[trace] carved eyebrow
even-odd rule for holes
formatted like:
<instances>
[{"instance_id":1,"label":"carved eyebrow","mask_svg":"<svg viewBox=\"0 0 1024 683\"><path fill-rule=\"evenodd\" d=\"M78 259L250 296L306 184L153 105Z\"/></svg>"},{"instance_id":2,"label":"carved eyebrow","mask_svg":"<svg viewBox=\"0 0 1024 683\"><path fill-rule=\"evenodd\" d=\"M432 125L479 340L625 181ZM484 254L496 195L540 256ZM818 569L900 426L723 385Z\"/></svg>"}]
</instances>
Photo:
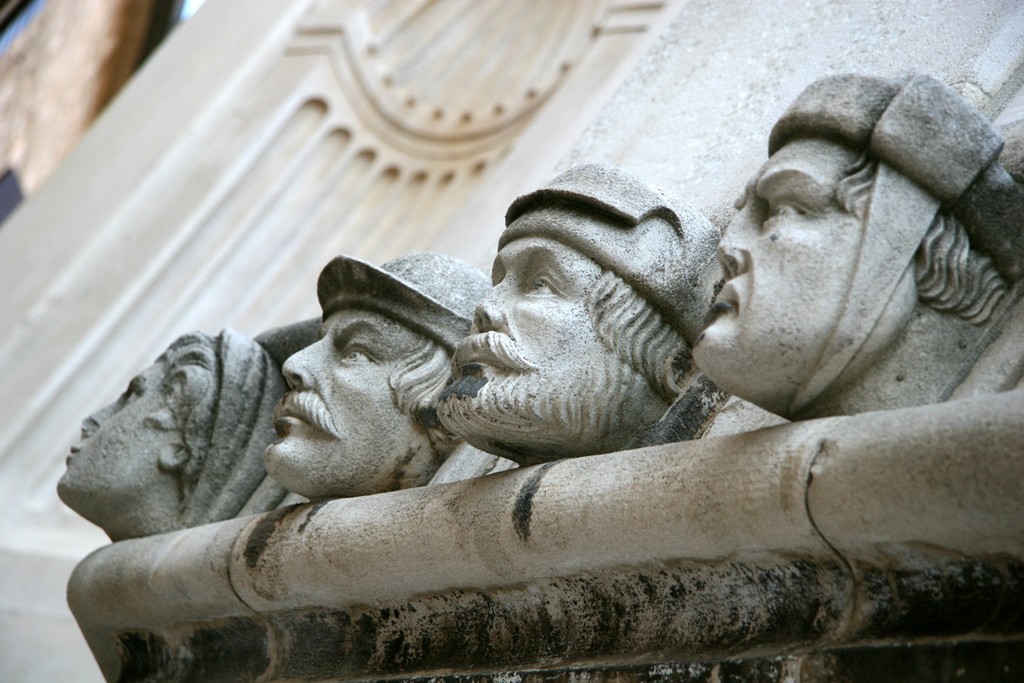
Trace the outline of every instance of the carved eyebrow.
<instances>
[{"instance_id":1,"label":"carved eyebrow","mask_svg":"<svg viewBox=\"0 0 1024 683\"><path fill-rule=\"evenodd\" d=\"M355 337L364 336L369 337L365 342L369 345L376 346L386 341L378 328L370 322L362 320L357 320L348 325L342 330L334 334L332 341L336 346L341 347L351 342Z\"/></svg>"},{"instance_id":2,"label":"carved eyebrow","mask_svg":"<svg viewBox=\"0 0 1024 683\"><path fill-rule=\"evenodd\" d=\"M510 270L516 272L518 278L531 281L523 284L529 285L538 276L552 274L554 260L549 250L538 244L531 244L524 247L520 246L512 251L511 258L507 252L503 255L500 251L494 262L495 269L499 269L506 276ZM564 277L560 271L553 274L555 278Z\"/></svg>"},{"instance_id":3,"label":"carved eyebrow","mask_svg":"<svg viewBox=\"0 0 1024 683\"><path fill-rule=\"evenodd\" d=\"M556 290L563 292L572 283L572 279L569 277L564 268L557 263L553 262L544 263L538 271L536 275L546 277L552 281L551 283Z\"/></svg>"},{"instance_id":4,"label":"carved eyebrow","mask_svg":"<svg viewBox=\"0 0 1024 683\"><path fill-rule=\"evenodd\" d=\"M808 204L810 208L826 208L834 196L834 188L830 183L820 180L813 172L789 166L784 166L769 169L756 182L756 195L765 200L778 202L788 200L796 200L803 204Z\"/></svg>"}]
</instances>

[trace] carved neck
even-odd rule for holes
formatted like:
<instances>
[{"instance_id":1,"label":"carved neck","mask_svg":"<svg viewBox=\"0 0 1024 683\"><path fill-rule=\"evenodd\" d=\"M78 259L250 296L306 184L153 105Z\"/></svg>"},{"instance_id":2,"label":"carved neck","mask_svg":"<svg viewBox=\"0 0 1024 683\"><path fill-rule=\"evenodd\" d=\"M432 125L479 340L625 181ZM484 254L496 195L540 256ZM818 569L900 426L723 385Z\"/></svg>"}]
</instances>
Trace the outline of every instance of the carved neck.
<instances>
[{"instance_id":1,"label":"carved neck","mask_svg":"<svg viewBox=\"0 0 1024 683\"><path fill-rule=\"evenodd\" d=\"M949 314L940 313L919 303L902 332L889 344L872 351L870 338L864 349L831 386L794 419L854 414L871 411L937 403L946 400L952 390L973 364L982 349L978 343L988 325L975 325ZM872 336L879 334L877 327Z\"/></svg>"}]
</instances>

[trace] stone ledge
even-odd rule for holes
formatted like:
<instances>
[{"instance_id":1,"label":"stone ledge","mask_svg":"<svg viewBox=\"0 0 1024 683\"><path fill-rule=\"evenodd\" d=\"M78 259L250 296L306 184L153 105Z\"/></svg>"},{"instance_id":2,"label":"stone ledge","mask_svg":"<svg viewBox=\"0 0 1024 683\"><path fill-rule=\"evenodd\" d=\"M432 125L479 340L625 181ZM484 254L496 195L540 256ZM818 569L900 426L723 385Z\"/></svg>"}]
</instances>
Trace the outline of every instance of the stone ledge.
<instances>
[{"instance_id":1,"label":"stone ledge","mask_svg":"<svg viewBox=\"0 0 1024 683\"><path fill-rule=\"evenodd\" d=\"M861 644L1024 635L1024 390L924 407L786 425L746 434L564 461L459 483L315 504L107 546L79 565L69 587L69 602L108 680L162 676L161 680L330 680L545 668L560 669L774 656ZM241 661L260 671L241 672Z\"/></svg>"}]
</instances>

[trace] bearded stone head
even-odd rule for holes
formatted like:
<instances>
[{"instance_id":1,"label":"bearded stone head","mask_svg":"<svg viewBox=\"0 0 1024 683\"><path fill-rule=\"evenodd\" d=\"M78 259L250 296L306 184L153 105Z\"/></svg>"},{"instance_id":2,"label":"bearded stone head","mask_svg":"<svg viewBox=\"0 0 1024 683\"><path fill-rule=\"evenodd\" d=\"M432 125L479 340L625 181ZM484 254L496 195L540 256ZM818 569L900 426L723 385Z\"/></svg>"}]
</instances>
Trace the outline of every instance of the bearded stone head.
<instances>
[{"instance_id":1,"label":"bearded stone head","mask_svg":"<svg viewBox=\"0 0 1024 683\"><path fill-rule=\"evenodd\" d=\"M476 308L472 335L458 344L452 363L454 381L444 392L437 408L442 423L473 446L527 465L559 458L614 451L627 447L637 433L657 421L690 381L689 345L698 332L718 274L713 251L719 232L695 209L617 168L593 163L571 169L540 190L519 198L510 206L492 271L493 286Z\"/></svg>"}]
</instances>

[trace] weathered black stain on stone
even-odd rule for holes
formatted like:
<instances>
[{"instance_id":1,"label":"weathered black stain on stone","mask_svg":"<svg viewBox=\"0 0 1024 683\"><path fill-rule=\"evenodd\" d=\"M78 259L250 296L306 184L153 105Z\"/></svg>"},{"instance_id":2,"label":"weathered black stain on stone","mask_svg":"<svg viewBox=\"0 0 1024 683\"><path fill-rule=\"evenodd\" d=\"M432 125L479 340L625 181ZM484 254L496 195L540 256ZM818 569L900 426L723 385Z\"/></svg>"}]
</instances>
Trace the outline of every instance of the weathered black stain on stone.
<instances>
[{"instance_id":1,"label":"weathered black stain on stone","mask_svg":"<svg viewBox=\"0 0 1024 683\"><path fill-rule=\"evenodd\" d=\"M464 376L455 380L442 391L437 402L442 402L450 398L458 399L465 398L475 398L482 387L489 381L484 377L478 374L465 374ZM463 366L463 372L467 372L468 366Z\"/></svg>"},{"instance_id":2,"label":"weathered black stain on stone","mask_svg":"<svg viewBox=\"0 0 1024 683\"><path fill-rule=\"evenodd\" d=\"M330 500L323 500L314 504L309 508L303 521L297 529L298 533L303 533L311 520L317 514L321 508L327 504Z\"/></svg>"},{"instance_id":3,"label":"weathered black stain on stone","mask_svg":"<svg viewBox=\"0 0 1024 683\"><path fill-rule=\"evenodd\" d=\"M416 409L416 418L419 424L425 428L430 429L440 426L440 422L437 413L436 408L432 406L429 406Z\"/></svg>"},{"instance_id":4,"label":"weathered black stain on stone","mask_svg":"<svg viewBox=\"0 0 1024 683\"><path fill-rule=\"evenodd\" d=\"M532 513L532 501L539 487L540 481L546 473L556 462L549 462L538 467L531 475L519 490L513 508L513 521L516 534L524 541L528 541L530 534L530 524Z\"/></svg>"},{"instance_id":5,"label":"weathered black stain on stone","mask_svg":"<svg viewBox=\"0 0 1024 683\"><path fill-rule=\"evenodd\" d=\"M637 435L629 444L629 448L636 448L691 440L699 437L705 432L719 405L725 400L726 396L710 379L702 376L671 405L665 415L657 422Z\"/></svg>"},{"instance_id":6,"label":"weathered black stain on stone","mask_svg":"<svg viewBox=\"0 0 1024 683\"><path fill-rule=\"evenodd\" d=\"M1024 641L1006 642L949 642L906 644L876 647L852 647L807 655L801 663L801 683L830 683L834 681L857 683L893 683L947 681L959 683L1016 683L1024 679Z\"/></svg>"},{"instance_id":7,"label":"weathered black stain on stone","mask_svg":"<svg viewBox=\"0 0 1024 683\"><path fill-rule=\"evenodd\" d=\"M165 638L158 634L145 631L126 631L117 635L117 649L121 663L121 672L118 681L124 683L157 679L162 680L177 680L183 672L184 660L171 650Z\"/></svg>"},{"instance_id":8,"label":"weathered black stain on stone","mask_svg":"<svg viewBox=\"0 0 1024 683\"><path fill-rule=\"evenodd\" d=\"M634 683L791 683L796 673L801 683L892 683L952 681L967 683L1016 683L1024 670L1024 648L1021 643L993 642L969 642L865 647L858 647L799 655L755 657L740 659L685 661L664 661L654 664L594 665L542 670L523 669L477 674L412 677L404 679L410 683L478 683L482 681L515 680L521 683L578 683L582 681L627 681Z\"/></svg>"},{"instance_id":9,"label":"weathered black stain on stone","mask_svg":"<svg viewBox=\"0 0 1024 683\"><path fill-rule=\"evenodd\" d=\"M280 655L273 675L282 679L321 680L416 675L431 671L489 672L547 668L568 669L602 661L669 662L694 657L723 662L753 651L806 651L849 640L835 638L852 610L846 565L837 560L785 559L756 563L679 561L629 569L613 575L582 574L534 580L527 586L511 586L484 591L458 590L342 610L299 610L272 616ZM999 587L1000 601L982 600L983 610L968 610L969 621L959 623L959 632L981 637L976 620L987 619L988 628L1008 622L989 619L991 610L1012 621L1020 611L1012 602L1018 594L992 577L1018 574L1020 561L1010 557L990 558L981 566L957 557L959 571L931 556L913 564L921 583L894 573L884 581L900 596L923 601L933 588L988 594ZM137 660L170 662L195 660L189 671L217 672L206 660L226 661L213 644L191 643L192 654L167 653L167 645L142 633L125 639ZM865 648L848 648L818 662L856 673L856 677L812 678L801 675L801 681L939 680L943 678L873 678L857 662ZM933 612L941 622L918 634L897 631L923 626L897 608L883 625L887 637L936 638L936 632L951 633L946 611ZM772 680L782 669L763 660L758 664L723 664L717 669L719 680ZM871 651L878 664L912 672L900 663L905 655L913 660L918 654ZM1009 678L981 662L979 672L998 675L989 679L980 676L963 680L1021 680L1020 654ZM267 639L255 630L228 640L227 649L241 653L245 639ZM971 663L971 653L943 661ZM1022 653L1024 640L1012 643Z\"/></svg>"},{"instance_id":10,"label":"weathered black stain on stone","mask_svg":"<svg viewBox=\"0 0 1024 683\"><path fill-rule=\"evenodd\" d=\"M994 615L984 626L985 632L998 633L1024 633L1024 564L1019 560L1004 562L1003 570L1005 585L1002 597Z\"/></svg>"},{"instance_id":11,"label":"weathered black stain on stone","mask_svg":"<svg viewBox=\"0 0 1024 683\"><path fill-rule=\"evenodd\" d=\"M278 647L272 679L303 680L322 680L347 676L373 668L373 660L377 639L377 621L368 615L350 611L317 608L308 610L298 610L271 614L267 617L272 625Z\"/></svg>"},{"instance_id":12,"label":"weathered black stain on stone","mask_svg":"<svg viewBox=\"0 0 1024 683\"><path fill-rule=\"evenodd\" d=\"M298 616L278 619L279 641L290 645L275 674L278 678L324 680L353 676L368 678L403 675L426 671L501 671L524 667L560 667L602 660L667 661L680 656L725 657L770 646L805 647L821 641L835 621L815 619L820 613L843 614L848 591L832 582L841 569L836 563L790 561L768 565L689 563L632 570L612 577L583 574L539 580L526 587L512 587L482 591L453 590L412 600L339 610L318 610L316 623L305 622ZM679 602L670 595L686 596Z\"/></svg>"},{"instance_id":13,"label":"weathered black stain on stone","mask_svg":"<svg viewBox=\"0 0 1024 683\"><path fill-rule=\"evenodd\" d=\"M272 511L263 515L247 538L244 554L247 566L251 569L255 568L271 537L282 519L292 511L291 506Z\"/></svg>"},{"instance_id":14,"label":"weathered black stain on stone","mask_svg":"<svg viewBox=\"0 0 1024 683\"><path fill-rule=\"evenodd\" d=\"M189 650L191 654L191 666L188 676L180 680L190 683L208 683L214 681L225 683L248 683L258 679L269 667L271 662L268 650L269 639L266 628L254 618L231 618L206 627L197 629L189 639Z\"/></svg>"},{"instance_id":15,"label":"weathered black stain on stone","mask_svg":"<svg viewBox=\"0 0 1024 683\"><path fill-rule=\"evenodd\" d=\"M255 680L264 674L270 665L267 631L258 620L246 618L231 618L198 625L185 640L185 645L172 647L162 635L144 631L128 631L118 635L118 650L123 664L119 683L129 683L139 681L174 681L182 683L243 683Z\"/></svg>"},{"instance_id":16,"label":"weathered black stain on stone","mask_svg":"<svg viewBox=\"0 0 1024 683\"><path fill-rule=\"evenodd\" d=\"M912 557L904 550L899 557L887 562L884 557L876 563L854 562L859 600L850 635L854 639L879 639L893 636L908 637L941 637L981 630L991 633L1019 633L1019 618L1022 593L1020 584L1011 579L1021 569L1021 559L1011 556L967 557L944 557L928 551Z\"/></svg>"}]
</instances>

